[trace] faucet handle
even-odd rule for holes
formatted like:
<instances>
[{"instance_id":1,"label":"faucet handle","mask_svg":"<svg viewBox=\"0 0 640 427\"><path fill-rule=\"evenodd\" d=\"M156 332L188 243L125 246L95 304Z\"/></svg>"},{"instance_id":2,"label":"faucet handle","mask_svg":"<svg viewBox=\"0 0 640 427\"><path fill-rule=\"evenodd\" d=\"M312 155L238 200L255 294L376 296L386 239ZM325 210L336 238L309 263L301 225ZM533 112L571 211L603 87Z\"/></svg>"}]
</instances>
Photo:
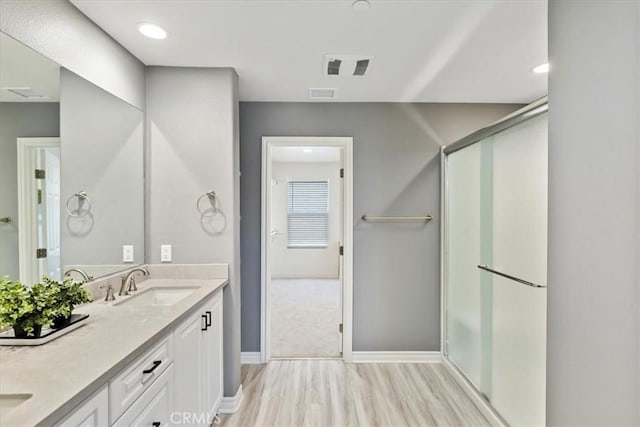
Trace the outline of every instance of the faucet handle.
<instances>
[{"instance_id":1,"label":"faucet handle","mask_svg":"<svg viewBox=\"0 0 640 427\"><path fill-rule=\"evenodd\" d=\"M128 289L129 292L134 292L138 290L136 285L136 281L134 277L131 277L130 279L130 283Z\"/></svg>"},{"instance_id":2,"label":"faucet handle","mask_svg":"<svg viewBox=\"0 0 640 427\"><path fill-rule=\"evenodd\" d=\"M115 297L113 288L111 284L110 283L107 287L107 290L106 295L104 301L108 302L116 300L115 299ZM101 290L102 289L106 286L102 285L104 286L100 286Z\"/></svg>"}]
</instances>

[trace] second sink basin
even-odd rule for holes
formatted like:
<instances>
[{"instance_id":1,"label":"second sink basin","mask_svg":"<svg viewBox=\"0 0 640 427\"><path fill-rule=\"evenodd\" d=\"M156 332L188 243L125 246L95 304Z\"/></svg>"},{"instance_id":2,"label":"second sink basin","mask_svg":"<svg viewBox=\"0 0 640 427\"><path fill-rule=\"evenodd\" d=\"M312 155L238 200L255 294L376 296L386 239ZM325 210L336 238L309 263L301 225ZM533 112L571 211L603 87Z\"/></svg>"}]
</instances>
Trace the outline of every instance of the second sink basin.
<instances>
[{"instance_id":1,"label":"second sink basin","mask_svg":"<svg viewBox=\"0 0 640 427\"><path fill-rule=\"evenodd\" d=\"M148 289L141 291L127 299L119 302L113 305L148 306L170 306L175 304L185 298L199 288L195 287L153 287Z\"/></svg>"},{"instance_id":2,"label":"second sink basin","mask_svg":"<svg viewBox=\"0 0 640 427\"><path fill-rule=\"evenodd\" d=\"M0 394L0 421L12 410L28 400L32 395L30 394Z\"/></svg>"}]
</instances>

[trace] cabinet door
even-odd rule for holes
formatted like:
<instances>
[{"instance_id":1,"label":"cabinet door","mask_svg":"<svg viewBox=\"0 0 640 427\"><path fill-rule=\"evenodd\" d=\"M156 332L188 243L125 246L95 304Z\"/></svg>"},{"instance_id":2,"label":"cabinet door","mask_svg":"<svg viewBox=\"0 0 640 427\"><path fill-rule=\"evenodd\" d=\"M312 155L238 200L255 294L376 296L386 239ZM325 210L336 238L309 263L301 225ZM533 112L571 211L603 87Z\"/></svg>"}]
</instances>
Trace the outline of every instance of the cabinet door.
<instances>
[{"instance_id":1,"label":"cabinet door","mask_svg":"<svg viewBox=\"0 0 640 427\"><path fill-rule=\"evenodd\" d=\"M205 389L204 393L205 399L205 406L210 422L217 411L222 399L223 389L223 322L222 303L221 292L214 297L213 302L207 304L205 313L210 320L210 326L203 332L204 360Z\"/></svg>"},{"instance_id":2,"label":"cabinet door","mask_svg":"<svg viewBox=\"0 0 640 427\"><path fill-rule=\"evenodd\" d=\"M108 388L105 384L103 388L72 411L70 415L60 422L56 424L56 427L103 427L108 425Z\"/></svg>"},{"instance_id":3,"label":"cabinet door","mask_svg":"<svg viewBox=\"0 0 640 427\"><path fill-rule=\"evenodd\" d=\"M202 335L206 324L206 319L202 310L198 310L175 330L174 338L175 346L175 407L176 411L199 419L203 413L202 396L203 379L202 375L203 343Z\"/></svg>"},{"instance_id":4,"label":"cabinet door","mask_svg":"<svg viewBox=\"0 0 640 427\"><path fill-rule=\"evenodd\" d=\"M173 390L174 380L173 366L169 366L162 374L118 420L113 427L147 426L160 427L168 426L179 419L172 420L174 396Z\"/></svg>"}]
</instances>

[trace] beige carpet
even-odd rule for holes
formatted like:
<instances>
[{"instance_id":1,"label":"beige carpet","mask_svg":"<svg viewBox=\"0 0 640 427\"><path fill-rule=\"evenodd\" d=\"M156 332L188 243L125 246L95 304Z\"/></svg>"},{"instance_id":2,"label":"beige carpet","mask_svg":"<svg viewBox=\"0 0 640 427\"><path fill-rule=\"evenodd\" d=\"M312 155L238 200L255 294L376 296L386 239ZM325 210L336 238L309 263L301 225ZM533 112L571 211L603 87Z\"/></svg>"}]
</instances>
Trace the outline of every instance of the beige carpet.
<instances>
[{"instance_id":1,"label":"beige carpet","mask_svg":"<svg viewBox=\"0 0 640 427\"><path fill-rule=\"evenodd\" d=\"M269 293L271 324L271 357L280 358L325 357L339 357L341 335L338 328L341 321L340 294L340 282L336 280L304 279L283 279L281 280L272 280Z\"/></svg>"}]
</instances>

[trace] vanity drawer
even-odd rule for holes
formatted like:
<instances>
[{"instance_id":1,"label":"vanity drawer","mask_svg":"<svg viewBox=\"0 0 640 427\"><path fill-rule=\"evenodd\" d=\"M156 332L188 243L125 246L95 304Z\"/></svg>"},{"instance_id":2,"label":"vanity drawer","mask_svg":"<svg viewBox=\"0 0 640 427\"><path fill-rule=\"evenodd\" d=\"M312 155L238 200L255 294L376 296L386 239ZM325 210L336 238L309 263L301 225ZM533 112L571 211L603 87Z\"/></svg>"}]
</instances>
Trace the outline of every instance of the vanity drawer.
<instances>
[{"instance_id":1,"label":"vanity drawer","mask_svg":"<svg viewBox=\"0 0 640 427\"><path fill-rule=\"evenodd\" d=\"M109 412L111 420L116 420L140 397L169 366L173 361L174 358L173 335L171 334L142 355L119 373L109 383L109 399L110 403Z\"/></svg>"},{"instance_id":2,"label":"vanity drawer","mask_svg":"<svg viewBox=\"0 0 640 427\"><path fill-rule=\"evenodd\" d=\"M173 411L174 394L173 387L173 365L170 365L158 378L124 414L113 425L113 427L149 426L160 427L171 426L171 415Z\"/></svg>"}]
</instances>

